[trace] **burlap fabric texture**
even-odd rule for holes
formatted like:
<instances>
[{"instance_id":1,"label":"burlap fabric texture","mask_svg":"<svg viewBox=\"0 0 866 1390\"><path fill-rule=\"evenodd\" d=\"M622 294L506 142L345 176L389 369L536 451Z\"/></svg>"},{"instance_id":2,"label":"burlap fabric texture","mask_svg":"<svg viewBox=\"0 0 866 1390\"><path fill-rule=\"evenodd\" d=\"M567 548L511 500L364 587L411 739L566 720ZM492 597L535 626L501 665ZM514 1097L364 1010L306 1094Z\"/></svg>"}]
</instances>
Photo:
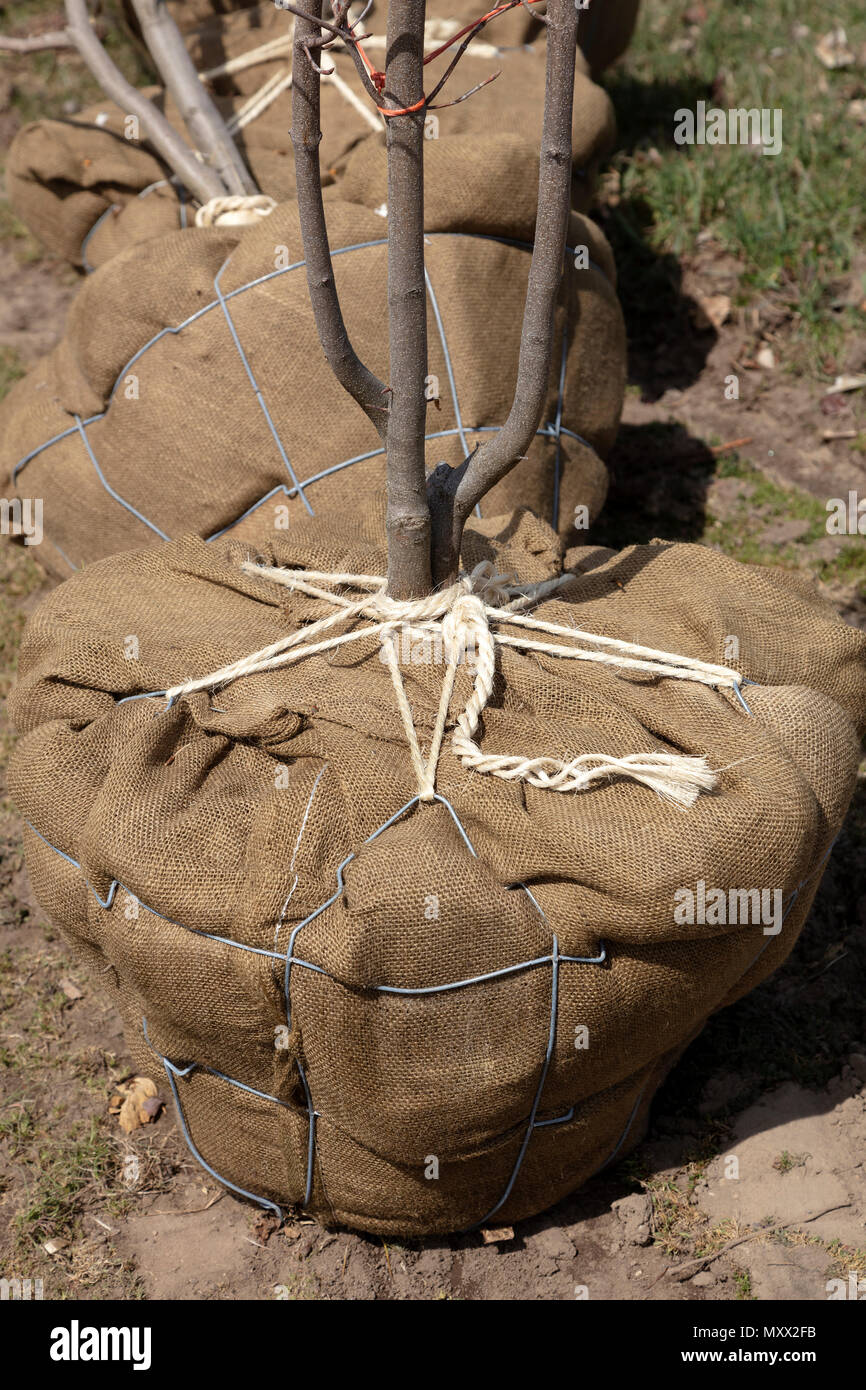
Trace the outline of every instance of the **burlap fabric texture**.
<instances>
[{"instance_id":1,"label":"burlap fabric texture","mask_svg":"<svg viewBox=\"0 0 866 1390\"><path fill-rule=\"evenodd\" d=\"M685 810L624 779L569 796L468 772L446 744L438 765L437 800L420 805L392 685L374 640L182 698L123 699L209 673L322 616L322 605L240 569L251 547L187 539L98 562L51 593L29 622L10 708L22 735L11 765L11 789L26 823L27 864L38 898L122 1008L135 1066L174 1094L187 1142L217 1176L268 1206L302 1205L317 1218L387 1235L452 1231L529 1216L569 1193L640 1138L653 1090L711 1013L747 992L783 961L800 931L854 786L866 705L866 639L784 571L743 566L708 548L659 542L615 552L575 548L564 559L576 578L535 616L719 664L736 635L747 706L710 686L500 649L496 692L482 719L485 751L568 756L680 750L719 768L720 787ZM384 573L383 500L377 495L336 517L301 520L284 537L260 536L258 552L267 563L364 574ZM529 583L560 572L564 550L553 531L524 511L472 524L463 552L467 570L483 559ZM420 743L428 741L441 692L442 664L403 655L403 675ZM725 896L763 890L782 905L775 919L679 912L684 889L700 902L701 884ZM459 668L449 719L463 709L473 672Z\"/></svg>"},{"instance_id":2,"label":"burlap fabric texture","mask_svg":"<svg viewBox=\"0 0 866 1390\"><path fill-rule=\"evenodd\" d=\"M197 205L148 146L145 133L130 139L126 114L107 99L65 120L40 120L25 127L12 142L7 165L7 192L16 213L51 250L88 270L98 267L127 246L192 223ZM430 113L441 141L472 132L487 135L495 132L520 134L537 149L541 133L545 60L544 30L520 7L495 20L470 47L440 100L449 100L499 71L498 79L456 106ZM187 30L187 43L199 71L206 74L267 44L284 43L275 55L211 81L225 119L246 119L256 92L291 75L291 16L270 3L209 16ZM329 49L327 61L337 67L336 79L323 81L321 166L326 183L338 179L349 151L383 124L361 86L350 55ZM294 164L290 140L291 92L283 87L278 98L237 132L236 140L262 192L282 201L295 195ZM588 210L597 166L612 146L616 127L608 95L590 79L586 62L579 54L575 88L573 130L573 206ZM428 7L428 50L478 15L477 7L463 0L447 5L442 0ZM178 130L184 129L175 105L156 88L147 92ZM452 49L429 64L428 92L443 73L453 53ZM384 35L385 5L369 15L366 27L377 36ZM383 65L385 51L370 44L370 60Z\"/></svg>"},{"instance_id":3,"label":"burlap fabric texture","mask_svg":"<svg viewBox=\"0 0 866 1390\"><path fill-rule=\"evenodd\" d=\"M34 554L58 578L96 558L194 531L206 538L260 524L265 511L273 524L328 508L350 507L384 476L384 457L375 427L335 381L322 352L310 310L296 205L288 201L253 228L195 228L159 237L121 253L84 283L72 305L62 343L13 388L0 410L5 495L43 499L45 540ZM428 465L458 462L507 417L514 387L536 205L537 153L518 136L460 136L430 143L425 161L429 352ZM615 437L625 385L625 339L610 248L594 222L573 213L568 246L586 248L586 269L568 256L557 321L549 395L539 432L526 457L483 504L493 514L523 503L568 532L597 514L607 489L603 460ZM379 214L386 195L385 151L373 135L352 153L339 187L325 190L336 278L350 335L362 359L387 382L386 220Z\"/></svg>"}]
</instances>

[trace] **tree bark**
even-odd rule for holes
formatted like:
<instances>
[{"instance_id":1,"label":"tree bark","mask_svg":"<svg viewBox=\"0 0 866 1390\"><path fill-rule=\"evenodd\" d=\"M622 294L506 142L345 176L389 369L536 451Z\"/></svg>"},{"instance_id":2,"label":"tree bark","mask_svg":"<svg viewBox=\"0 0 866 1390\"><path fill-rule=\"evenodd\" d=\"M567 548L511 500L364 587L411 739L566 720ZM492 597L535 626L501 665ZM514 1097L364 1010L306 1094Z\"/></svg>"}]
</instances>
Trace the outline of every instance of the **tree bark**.
<instances>
[{"instance_id":1,"label":"tree bark","mask_svg":"<svg viewBox=\"0 0 866 1390\"><path fill-rule=\"evenodd\" d=\"M553 344L555 306L561 282L569 216L572 166L571 129L578 11L573 0L548 0L545 102L540 162L536 227L523 319L516 389L509 415L502 429L490 437L456 469L441 464L429 478L428 494L432 516L433 581L437 584L449 582L457 573L464 524L474 507L489 490L512 469L529 448L541 418L549 382Z\"/></svg>"},{"instance_id":2,"label":"tree bark","mask_svg":"<svg viewBox=\"0 0 866 1390\"><path fill-rule=\"evenodd\" d=\"M122 111L138 118L153 147L194 196L203 203L224 194L225 190L216 172L200 161L154 105L131 85L117 68L102 46L90 23L86 0L64 0L69 32L81 57L108 97L115 101Z\"/></svg>"},{"instance_id":3,"label":"tree bark","mask_svg":"<svg viewBox=\"0 0 866 1390\"><path fill-rule=\"evenodd\" d=\"M232 195L254 195L259 191L238 150L213 99L202 83L175 22L165 5L165 0L132 0L146 45L167 90L177 105L194 146L203 153L220 180L223 192Z\"/></svg>"},{"instance_id":4,"label":"tree bark","mask_svg":"<svg viewBox=\"0 0 866 1390\"><path fill-rule=\"evenodd\" d=\"M423 148L425 111L423 106L412 113L386 118L388 181L388 306L391 396L387 435L387 474L388 592L397 600L423 596L431 590L430 515L426 492L425 461L427 345L427 317L424 248ZM393 0L388 9L385 104L393 110L414 106L423 98L423 73L425 0Z\"/></svg>"}]
</instances>

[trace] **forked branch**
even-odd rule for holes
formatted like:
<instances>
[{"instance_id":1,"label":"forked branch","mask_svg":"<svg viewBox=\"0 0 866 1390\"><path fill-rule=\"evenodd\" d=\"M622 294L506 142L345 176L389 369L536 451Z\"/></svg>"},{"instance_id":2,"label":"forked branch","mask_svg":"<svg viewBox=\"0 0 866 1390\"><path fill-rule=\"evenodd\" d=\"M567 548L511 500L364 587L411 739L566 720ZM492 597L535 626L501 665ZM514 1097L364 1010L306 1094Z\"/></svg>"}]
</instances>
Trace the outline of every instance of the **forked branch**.
<instances>
[{"instance_id":1,"label":"forked branch","mask_svg":"<svg viewBox=\"0 0 866 1390\"><path fill-rule=\"evenodd\" d=\"M507 0L424 56L425 0L392 0L388 13L385 73L375 71L347 17L348 0L335 0L332 21L322 20L322 0L312 0L303 7L284 1L283 7L296 15L293 70L293 128L298 206L312 307L321 343L335 375L377 426L387 453L389 570L387 591L398 600L422 595L457 576L464 523L477 503L525 455L541 420L550 378L556 303L561 283L571 195L571 130L577 23L575 0L548 0L545 101L535 235L523 320L516 389L506 424L456 469L443 465L425 479L427 312L424 261L423 132L425 111L443 83L424 95L424 65L457 42L460 46L445 76L449 77L475 32L522 0ZM390 380L387 388L360 362L347 335L334 280L319 174L320 110L320 64L313 51L326 49L337 38L351 51L366 89L385 121L388 158L388 299Z\"/></svg>"}]
</instances>

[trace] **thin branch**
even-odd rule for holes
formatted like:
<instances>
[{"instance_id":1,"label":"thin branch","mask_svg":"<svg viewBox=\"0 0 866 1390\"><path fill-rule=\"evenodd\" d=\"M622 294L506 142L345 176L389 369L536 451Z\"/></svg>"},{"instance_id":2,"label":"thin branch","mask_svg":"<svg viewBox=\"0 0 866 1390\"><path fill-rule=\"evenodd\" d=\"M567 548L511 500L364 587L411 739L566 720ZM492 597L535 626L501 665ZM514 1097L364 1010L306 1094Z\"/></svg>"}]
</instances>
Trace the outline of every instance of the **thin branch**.
<instances>
[{"instance_id":1,"label":"thin branch","mask_svg":"<svg viewBox=\"0 0 866 1390\"><path fill-rule=\"evenodd\" d=\"M426 492L425 460L427 344L427 300L424 257L424 208L423 163L424 132L423 77L425 0L403 0L388 9L385 99L391 109L408 112L386 119L388 179L388 293L391 401L387 441L387 469L388 593L400 600L424 596L431 591L430 515Z\"/></svg>"},{"instance_id":2,"label":"thin branch","mask_svg":"<svg viewBox=\"0 0 866 1390\"><path fill-rule=\"evenodd\" d=\"M255 195L259 191L238 150L212 97L203 85L175 22L163 0L132 0L145 42L167 91L175 101L194 146L203 152L220 179L223 191L230 195Z\"/></svg>"},{"instance_id":3,"label":"thin branch","mask_svg":"<svg viewBox=\"0 0 866 1390\"><path fill-rule=\"evenodd\" d=\"M51 31L28 37L13 37L0 35L0 51L4 51L17 54L27 54L40 51L73 48L76 44L66 29L57 31Z\"/></svg>"},{"instance_id":4,"label":"thin branch","mask_svg":"<svg viewBox=\"0 0 866 1390\"><path fill-rule=\"evenodd\" d=\"M203 203L224 194L225 190L216 172L201 162L155 106L129 83L107 54L91 26L85 0L65 0L69 34L86 65L104 91L125 113L136 116L154 148L193 195Z\"/></svg>"},{"instance_id":5,"label":"thin branch","mask_svg":"<svg viewBox=\"0 0 866 1390\"><path fill-rule=\"evenodd\" d=\"M319 162L320 124L320 76L305 59L305 45L318 34L317 24L323 0L310 0L311 17L296 17L294 41L291 136L295 161L297 202L311 306L320 342L328 362L338 381L366 412L385 443L388 420L388 407L385 401L386 386L359 359L352 346L343 318L336 287L324 210Z\"/></svg>"},{"instance_id":6,"label":"thin branch","mask_svg":"<svg viewBox=\"0 0 866 1390\"><path fill-rule=\"evenodd\" d=\"M545 99L535 235L524 313L515 396L505 426L486 440L478 451L455 470L441 464L432 474L428 486L433 525L434 583L446 582L457 572L464 523L477 503L526 453L538 429L548 389L553 345L555 307L561 282L569 216L572 166L571 130L578 12L572 0L549 0L548 13Z\"/></svg>"},{"instance_id":7,"label":"thin branch","mask_svg":"<svg viewBox=\"0 0 866 1390\"><path fill-rule=\"evenodd\" d=\"M469 98L484 87L490 84L498 78L501 74L501 70L496 72L479 82L456 98L447 102L439 103L431 103L429 98L426 107L427 111L446 109L457 105Z\"/></svg>"}]
</instances>

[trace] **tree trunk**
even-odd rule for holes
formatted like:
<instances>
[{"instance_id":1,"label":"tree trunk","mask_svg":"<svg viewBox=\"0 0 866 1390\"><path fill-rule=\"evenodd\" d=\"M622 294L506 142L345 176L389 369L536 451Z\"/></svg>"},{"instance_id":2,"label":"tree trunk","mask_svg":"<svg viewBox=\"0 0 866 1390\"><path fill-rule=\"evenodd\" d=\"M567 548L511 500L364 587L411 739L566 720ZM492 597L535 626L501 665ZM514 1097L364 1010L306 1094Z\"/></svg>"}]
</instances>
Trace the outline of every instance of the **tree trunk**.
<instances>
[{"instance_id":1,"label":"tree trunk","mask_svg":"<svg viewBox=\"0 0 866 1390\"><path fill-rule=\"evenodd\" d=\"M386 118L388 163L388 307L390 362L390 409L387 434L387 526L389 553L388 590L392 597L402 599L424 596L431 591L430 517L426 493L425 461L427 346L427 311L424 254L423 148L425 111L422 104L418 110ZM423 98L423 73L425 0L392 0L388 10L385 105L393 110L416 106Z\"/></svg>"}]
</instances>

